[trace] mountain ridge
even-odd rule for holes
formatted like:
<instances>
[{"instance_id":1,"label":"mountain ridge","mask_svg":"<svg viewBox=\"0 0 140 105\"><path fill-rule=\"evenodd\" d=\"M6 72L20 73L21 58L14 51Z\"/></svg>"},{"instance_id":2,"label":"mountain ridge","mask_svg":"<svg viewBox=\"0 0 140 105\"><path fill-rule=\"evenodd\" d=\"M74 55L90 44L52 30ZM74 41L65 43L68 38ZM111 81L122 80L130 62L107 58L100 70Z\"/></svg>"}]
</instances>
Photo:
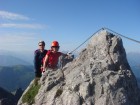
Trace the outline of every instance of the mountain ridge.
<instances>
[{"instance_id":1,"label":"mountain ridge","mask_svg":"<svg viewBox=\"0 0 140 105\"><path fill-rule=\"evenodd\" d=\"M34 78L34 71L33 66L17 65L13 66L0 66L0 86L5 89L12 92L13 91L14 91L18 88L20 88L25 89L33 78Z\"/></svg>"},{"instance_id":2,"label":"mountain ridge","mask_svg":"<svg viewBox=\"0 0 140 105\"><path fill-rule=\"evenodd\" d=\"M54 71L50 69L47 70L43 75L39 81L33 80L25 91L22 96L18 102L18 105L31 105L29 104L36 105L139 105L140 101L140 90L137 83L135 76L132 71L130 67L126 58L126 54L125 49L124 49L122 40L120 37L108 32L104 30L97 33L96 34L96 35L92 37L90 42L89 43L86 48L81 51L78 57L71 62L66 65L63 69ZM33 95L31 99L29 98L32 88L37 89L35 94Z\"/></svg>"},{"instance_id":3,"label":"mountain ridge","mask_svg":"<svg viewBox=\"0 0 140 105\"><path fill-rule=\"evenodd\" d=\"M23 60L17 57L16 57L9 55L0 55L0 60L1 58L0 62L0 66L8 66L21 65L32 65L30 63Z\"/></svg>"}]
</instances>

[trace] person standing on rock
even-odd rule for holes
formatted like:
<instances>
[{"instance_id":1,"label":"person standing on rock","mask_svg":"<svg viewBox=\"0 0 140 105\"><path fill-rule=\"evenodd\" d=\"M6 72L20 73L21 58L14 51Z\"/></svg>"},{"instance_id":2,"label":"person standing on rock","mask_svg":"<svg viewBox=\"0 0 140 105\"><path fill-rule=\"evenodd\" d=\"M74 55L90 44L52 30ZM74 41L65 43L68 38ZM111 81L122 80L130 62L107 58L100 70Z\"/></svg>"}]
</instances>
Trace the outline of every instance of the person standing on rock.
<instances>
[{"instance_id":1,"label":"person standing on rock","mask_svg":"<svg viewBox=\"0 0 140 105\"><path fill-rule=\"evenodd\" d=\"M45 50L45 42L43 41L41 41L38 43L39 49L37 49L34 53L34 65L35 73L35 77L40 78L42 73L41 71L43 70L41 70L43 66L43 59L45 56L47 52L47 50Z\"/></svg>"},{"instance_id":2,"label":"person standing on rock","mask_svg":"<svg viewBox=\"0 0 140 105\"><path fill-rule=\"evenodd\" d=\"M67 54L63 54L62 52L58 52L60 47L58 42L57 41L53 41L51 45L51 50L48 51L45 57L43 63L44 61L43 66L43 71L44 73L47 68L54 70L58 68L57 66L58 64L59 58L62 54L62 56L67 56Z\"/></svg>"}]
</instances>

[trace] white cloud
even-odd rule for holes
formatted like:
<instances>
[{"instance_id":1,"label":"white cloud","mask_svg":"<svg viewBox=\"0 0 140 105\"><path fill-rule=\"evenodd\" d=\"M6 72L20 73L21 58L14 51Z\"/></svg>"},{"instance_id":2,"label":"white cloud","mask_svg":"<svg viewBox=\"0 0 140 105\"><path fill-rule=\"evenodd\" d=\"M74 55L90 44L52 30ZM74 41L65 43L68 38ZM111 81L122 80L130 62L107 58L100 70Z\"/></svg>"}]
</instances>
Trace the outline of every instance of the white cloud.
<instances>
[{"instance_id":1,"label":"white cloud","mask_svg":"<svg viewBox=\"0 0 140 105\"><path fill-rule=\"evenodd\" d=\"M6 11L1 11L0 9L0 19L4 19L4 21L0 23L0 28L20 28L35 29L41 29L47 27L45 25L32 23L22 23L24 22L20 23L17 23L17 20L31 20L29 21L34 20L29 18L29 17L23 15L10 12ZM7 19L9 21L7 24Z\"/></svg>"},{"instance_id":2,"label":"white cloud","mask_svg":"<svg viewBox=\"0 0 140 105\"><path fill-rule=\"evenodd\" d=\"M26 24L20 23L22 24L12 23L2 23L1 25L0 23L0 28L24 28L37 29L41 29L45 27L44 25L38 24Z\"/></svg>"},{"instance_id":3,"label":"white cloud","mask_svg":"<svg viewBox=\"0 0 140 105\"><path fill-rule=\"evenodd\" d=\"M1 34L0 37L0 48L6 50L22 51L29 50L33 50L34 48L35 46L36 48L35 44L36 46L39 39L39 34L37 33L0 33Z\"/></svg>"},{"instance_id":4,"label":"white cloud","mask_svg":"<svg viewBox=\"0 0 140 105\"><path fill-rule=\"evenodd\" d=\"M18 14L5 11L0 11L0 18L4 19L13 20L29 20L30 18L23 15Z\"/></svg>"},{"instance_id":5,"label":"white cloud","mask_svg":"<svg viewBox=\"0 0 140 105\"><path fill-rule=\"evenodd\" d=\"M9 32L6 33L2 32L4 33L0 33L1 34L0 37L0 43L7 42L16 42L14 43L19 42L25 42L29 40L33 40L37 38L38 34L39 33L25 33L27 32L19 33L18 32L16 33L12 32L14 33L7 33Z\"/></svg>"}]
</instances>

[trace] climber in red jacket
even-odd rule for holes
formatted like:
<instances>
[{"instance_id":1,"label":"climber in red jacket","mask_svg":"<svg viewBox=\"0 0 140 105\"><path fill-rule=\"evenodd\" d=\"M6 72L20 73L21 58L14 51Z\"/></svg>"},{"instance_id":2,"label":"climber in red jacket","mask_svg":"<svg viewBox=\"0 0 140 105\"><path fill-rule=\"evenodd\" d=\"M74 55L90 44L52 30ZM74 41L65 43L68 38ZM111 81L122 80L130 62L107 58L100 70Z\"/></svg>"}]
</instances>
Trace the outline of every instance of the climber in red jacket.
<instances>
[{"instance_id":1,"label":"climber in red jacket","mask_svg":"<svg viewBox=\"0 0 140 105\"><path fill-rule=\"evenodd\" d=\"M43 66L43 72L45 72L45 69L48 68L55 70L57 67L58 61L60 56L62 55L67 56L67 54L64 54L60 52L57 51L59 51L59 47L60 47L58 42L57 41L53 41L51 45L51 50L48 50L48 51L45 57L43 63L44 61Z\"/></svg>"}]
</instances>

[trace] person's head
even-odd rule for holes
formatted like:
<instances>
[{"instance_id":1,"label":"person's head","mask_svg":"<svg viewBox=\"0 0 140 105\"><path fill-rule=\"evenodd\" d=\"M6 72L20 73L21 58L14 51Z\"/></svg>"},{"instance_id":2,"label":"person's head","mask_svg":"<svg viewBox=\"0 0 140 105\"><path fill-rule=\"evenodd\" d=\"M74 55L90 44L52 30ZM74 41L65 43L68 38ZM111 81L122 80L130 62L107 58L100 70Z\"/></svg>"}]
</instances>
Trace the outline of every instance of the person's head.
<instances>
[{"instance_id":1,"label":"person's head","mask_svg":"<svg viewBox=\"0 0 140 105\"><path fill-rule=\"evenodd\" d=\"M59 46L60 47L58 42L57 41L53 41L51 45L51 47L52 51L57 52L59 50Z\"/></svg>"},{"instance_id":2,"label":"person's head","mask_svg":"<svg viewBox=\"0 0 140 105\"><path fill-rule=\"evenodd\" d=\"M45 42L43 41L39 41L38 45L40 50L44 50L45 46Z\"/></svg>"}]
</instances>

